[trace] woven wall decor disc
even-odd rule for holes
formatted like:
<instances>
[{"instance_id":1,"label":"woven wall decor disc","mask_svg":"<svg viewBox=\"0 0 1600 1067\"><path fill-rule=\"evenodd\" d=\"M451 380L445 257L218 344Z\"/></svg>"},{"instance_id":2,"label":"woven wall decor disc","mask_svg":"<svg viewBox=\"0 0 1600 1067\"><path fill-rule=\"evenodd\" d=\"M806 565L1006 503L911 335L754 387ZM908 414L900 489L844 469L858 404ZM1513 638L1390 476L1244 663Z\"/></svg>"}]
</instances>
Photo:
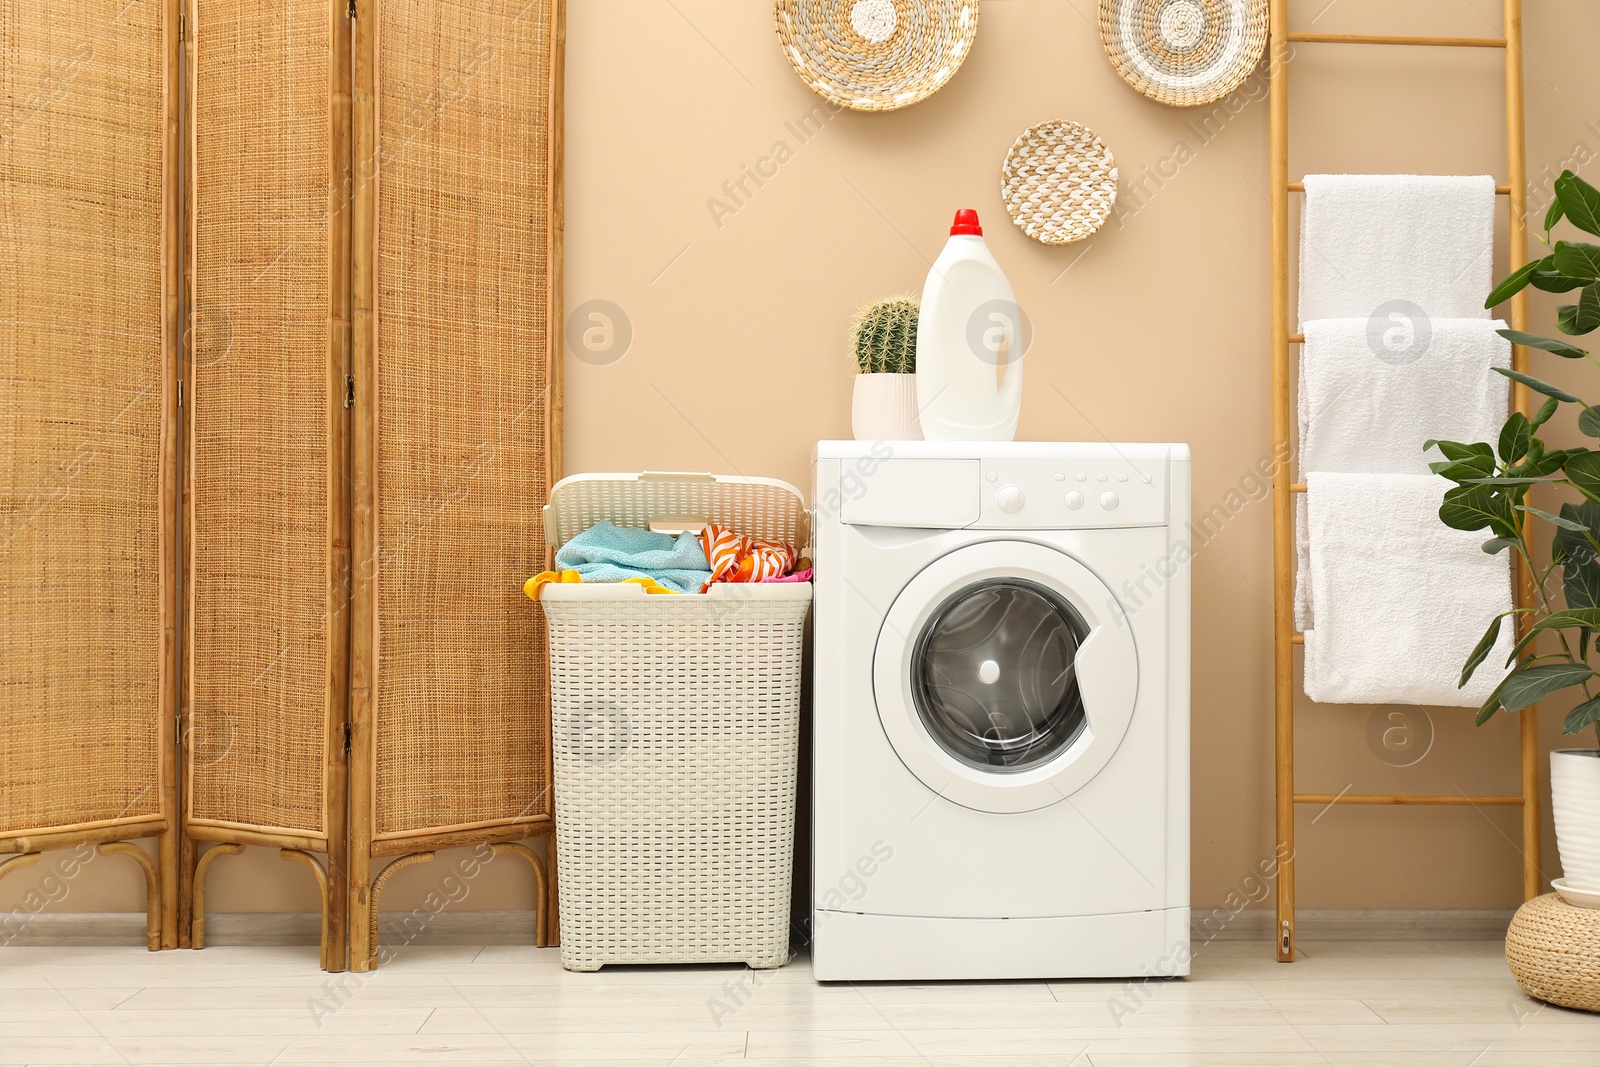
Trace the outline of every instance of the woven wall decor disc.
<instances>
[{"instance_id":1,"label":"woven wall decor disc","mask_svg":"<svg viewBox=\"0 0 1600 1067\"><path fill-rule=\"evenodd\" d=\"M1142 94L1172 106L1193 106L1211 103L1233 92L1253 72L1263 53L1268 35L1268 0L1099 0L1099 24L1103 47L1119 75Z\"/></svg>"},{"instance_id":2,"label":"woven wall decor disc","mask_svg":"<svg viewBox=\"0 0 1600 1067\"><path fill-rule=\"evenodd\" d=\"M1031 127L1018 138L1007 155L1002 172L1001 196L1012 219L1027 235L1047 245L1063 245L1081 240L1095 233L1109 217L1116 200L1118 173L1112 153L1092 130L1076 122L1052 120Z\"/></svg>"},{"instance_id":3,"label":"woven wall decor disc","mask_svg":"<svg viewBox=\"0 0 1600 1067\"><path fill-rule=\"evenodd\" d=\"M781 47L800 78L818 94L840 107L863 111L890 111L908 106L931 96L955 74L971 49L977 32L979 0L775 0L775 24Z\"/></svg>"}]
</instances>

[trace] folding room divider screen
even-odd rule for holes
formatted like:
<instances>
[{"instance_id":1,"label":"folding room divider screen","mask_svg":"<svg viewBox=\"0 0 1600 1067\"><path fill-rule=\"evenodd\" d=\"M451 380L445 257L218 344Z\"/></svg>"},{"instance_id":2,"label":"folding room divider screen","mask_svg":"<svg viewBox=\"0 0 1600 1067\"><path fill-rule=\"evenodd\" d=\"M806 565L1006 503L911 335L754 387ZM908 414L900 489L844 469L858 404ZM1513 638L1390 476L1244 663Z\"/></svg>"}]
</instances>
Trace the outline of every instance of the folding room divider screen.
<instances>
[{"instance_id":1,"label":"folding room divider screen","mask_svg":"<svg viewBox=\"0 0 1600 1067\"><path fill-rule=\"evenodd\" d=\"M559 469L561 0L72 0L0 7L1 355L5 417L0 420L0 590L7 611L0 676L0 874L37 861L41 849L92 844L142 860L150 885L152 945L204 944L205 876L220 858L262 845L308 867L323 896L323 966L375 964L378 893L393 873L450 846L481 844L532 863L539 889L539 938L548 932L554 887L540 856L516 842L551 830L549 718L543 631L520 583L548 563L539 510ZM160 837L159 865L128 839Z\"/></svg>"},{"instance_id":2,"label":"folding room divider screen","mask_svg":"<svg viewBox=\"0 0 1600 1067\"><path fill-rule=\"evenodd\" d=\"M547 561L539 512L559 462L558 420L561 4L552 0L361 0L191 0L193 398L189 403L188 838L219 842L199 857L194 878L193 943L204 944L204 881L212 862L247 845L273 846L310 867L324 896L323 966L364 969L377 964L377 902L386 879L444 847L481 843L531 862L540 890L539 938L545 940L554 889L540 856L515 842L551 830L548 704L541 632L519 585Z\"/></svg>"},{"instance_id":3,"label":"folding room divider screen","mask_svg":"<svg viewBox=\"0 0 1600 1067\"><path fill-rule=\"evenodd\" d=\"M58 864L65 880L78 876L93 847L140 861L148 889L150 948L176 945L175 599L177 263L176 182L178 91L177 1L130 4L125 0L62 0L58 3L6 3L0 17L0 451L0 820L0 875L38 862L44 850L75 849ZM3 917L0 944L11 940L49 901L33 891ZM156 838L155 857L128 841Z\"/></svg>"},{"instance_id":4,"label":"folding room divider screen","mask_svg":"<svg viewBox=\"0 0 1600 1067\"><path fill-rule=\"evenodd\" d=\"M521 0L447 0L435 3L384 3L356 19L356 93L355 492L356 496L351 878L352 966L361 971L377 962L376 910L384 876L371 877L376 857L401 856L391 869L432 858L433 849L480 841L530 862L548 906L555 886L537 856L514 841L553 828L547 674L532 650L546 649L542 618L519 591L531 563L546 558L541 511L559 464L559 368L560 284L560 133L562 4ZM541 908L539 941L547 941L551 907Z\"/></svg>"},{"instance_id":5,"label":"folding room divider screen","mask_svg":"<svg viewBox=\"0 0 1600 1067\"><path fill-rule=\"evenodd\" d=\"M324 852L330 871L343 870L348 649L348 515L349 211L341 210L349 173L350 29L344 5L317 0L193 0L189 39L190 339L186 384L188 508L187 512L186 836L226 844L201 856L193 924L195 947L203 946L205 869L219 857L246 845L274 846L303 861ZM323 877L325 966L343 959L342 904Z\"/></svg>"}]
</instances>

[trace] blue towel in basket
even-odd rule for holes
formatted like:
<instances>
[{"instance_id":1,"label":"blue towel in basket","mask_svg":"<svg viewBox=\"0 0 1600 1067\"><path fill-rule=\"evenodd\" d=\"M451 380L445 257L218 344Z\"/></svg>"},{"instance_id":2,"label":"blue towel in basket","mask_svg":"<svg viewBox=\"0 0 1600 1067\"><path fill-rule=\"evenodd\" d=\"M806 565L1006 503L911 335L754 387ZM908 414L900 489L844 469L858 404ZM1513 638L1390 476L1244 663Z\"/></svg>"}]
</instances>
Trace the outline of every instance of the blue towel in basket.
<instances>
[{"instance_id":1,"label":"blue towel in basket","mask_svg":"<svg viewBox=\"0 0 1600 1067\"><path fill-rule=\"evenodd\" d=\"M585 582L620 582L630 578L648 577L679 593L697 593L710 578L710 570L706 555L695 533L685 532L676 537L643 529L619 527L608 521L603 521L572 538L556 552L555 565L558 570L576 570Z\"/></svg>"}]
</instances>

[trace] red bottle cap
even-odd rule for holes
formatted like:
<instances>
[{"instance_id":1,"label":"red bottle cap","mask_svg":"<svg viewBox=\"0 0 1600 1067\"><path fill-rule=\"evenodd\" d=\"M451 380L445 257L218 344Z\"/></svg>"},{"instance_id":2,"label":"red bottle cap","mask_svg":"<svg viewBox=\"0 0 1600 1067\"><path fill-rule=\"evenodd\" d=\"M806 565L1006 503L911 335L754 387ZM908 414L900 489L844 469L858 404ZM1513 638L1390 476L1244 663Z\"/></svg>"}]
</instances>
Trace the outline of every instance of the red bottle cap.
<instances>
[{"instance_id":1,"label":"red bottle cap","mask_svg":"<svg viewBox=\"0 0 1600 1067\"><path fill-rule=\"evenodd\" d=\"M982 236L983 232L979 220L977 211L973 209L961 209L956 212L950 235L973 235Z\"/></svg>"}]
</instances>

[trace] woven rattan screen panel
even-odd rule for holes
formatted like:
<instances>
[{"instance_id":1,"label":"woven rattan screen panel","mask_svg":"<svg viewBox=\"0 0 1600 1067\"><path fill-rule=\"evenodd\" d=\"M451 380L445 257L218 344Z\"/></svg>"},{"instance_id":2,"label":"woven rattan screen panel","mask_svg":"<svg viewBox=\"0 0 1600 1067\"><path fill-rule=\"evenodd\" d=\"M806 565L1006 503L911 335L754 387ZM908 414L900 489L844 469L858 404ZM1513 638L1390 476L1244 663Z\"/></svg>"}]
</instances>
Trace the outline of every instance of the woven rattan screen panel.
<instances>
[{"instance_id":1,"label":"woven rattan screen panel","mask_svg":"<svg viewBox=\"0 0 1600 1067\"><path fill-rule=\"evenodd\" d=\"M189 706L191 721L188 820L324 834L331 657L342 612L330 593L330 548L337 498L339 448L327 413L343 401L333 393L329 315L335 269L329 235L345 220L330 220L329 173L335 135L329 78L334 62L329 0L197 0L193 70L193 334L192 351Z\"/></svg>"},{"instance_id":2,"label":"woven rattan screen panel","mask_svg":"<svg viewBox=\"0 0 1600 1067\"><path fill-rule=\"evenodd\" d=\"M383 5L377 31L379 177L377 212L377 620L375 829L378 836L530 818L548 811L546 644L542 621L519 591L522 580L545 565L540 513L547 491L546 409L552 141L549 104L552 48L549 0L437 0Z\"/></svg>"},{"instance_id":3,"label":"woven rattan screen panel","mask_svg":"<svg viewBox=\"0 0 1600 1067\"><path fill-rule=\"evenodd\" d=\"M0 834L157 817L164 815L161 748L163 707L162 599L173 568L164 555L162 500L168 390L164 300L166 75L162 4L106 0L23 3L0 4L0 613Z\"/></svg>"}]
</instances>

